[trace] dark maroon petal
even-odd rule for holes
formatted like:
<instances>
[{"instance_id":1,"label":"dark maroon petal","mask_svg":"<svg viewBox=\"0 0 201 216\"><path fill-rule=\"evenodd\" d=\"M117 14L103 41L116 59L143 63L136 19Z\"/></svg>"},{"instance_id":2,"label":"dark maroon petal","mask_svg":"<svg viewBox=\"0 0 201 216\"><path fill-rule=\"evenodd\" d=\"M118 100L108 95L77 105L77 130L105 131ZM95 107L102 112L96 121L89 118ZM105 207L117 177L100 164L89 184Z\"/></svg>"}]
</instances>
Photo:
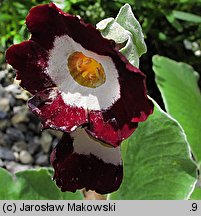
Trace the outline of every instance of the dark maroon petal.
<instances>
[{"instance_id":1,"label":"dark maroon petal","mask_svg":"<svg viewBox=\"0 0 201 216\"><path fill-rule=\"evenodd\" d=\"M57 186L61 188L62 191L70 191L74 192L78 189L86 188L86 190L94 190L98 193L105 194L110 193L117 190L121 183L123 176L123 169L122 165L117 165L106 163L92 154L88 155L84 155L73 152L73 140L69 134L64 134L62 139L53 151L51 155L51 162L55 170L54 176ZM82 145L82 143L79 144Z\"/></svg>"},{"instance_id":2,"label":"dark maroon petal","mask_svg":"<svg viewBox=\"0 0 201 216\"><path fill-rule=\"evenodd\" d=\"M119 81L121 88L121 98L105 113L103 113L105 119L112 115L113 116L117 119L118 125L124 125L125 119L129 119L132 122L140 122L145 121L148 117L149 115L153 113L154 106L152 102L147 96L146 84L145 83L146 78L144 74L138 69L132 66L131 64L127 63L126 66L123 66L120 61L116 61L117 68L119 68L120 77ZM123 60L124 56L120 55L119 55L122 60ZM126 62L125 58L124 62Z\"/></svg>"},{"instance_id":3,"label":"dark maroon petal","mask_svg":"<svg viewBox=\"0 0 201 216\"><path fill-rule=\"evenodd\" d=\"M45 73L47 66L47 60L48 56L47 52L43 49L35 42L30 40L31 41L26 41L21 43L21 44L11 46L8 50L7 49L6 56L7 62L13 66L17 71L17 79L22 81L21 82L21 86L26 89L33 94L34 94L47 88L55 86L54 85L54 84L49 76Z\"/></svg>"},{"instance_id":4,"label":"dark maroon petal","mask_svg":"<svg viewBox=\"0 0 201 216\"><path fill-rule=\"evenodd\" d=\"M50 3L51 4L39 5L37 6L32 8L29 13L26 19L26 24L29 30L32 34L32 35L31 39L36 41L46 49L48 50L52 47L55 36L59 36L63 34L64 32L64 26L61 19L62 15L59 14L60 11L54 4Z\"/></svg>"},{"instance_id":5,"label":"dark maroon petal","mask_svg":"<svg viewBox=\"0 0 201 216\"><path fill-rule=\"evenodd\" d=\"M52 3L46 4L37 6L32 8L29 13L26 19L26 23L29 30L32 34L32 40L37 41L43 47L48 50L52 49L54 40L56 36L68 35L73 38L76 42L81 43L83 47L99 54L106 55L110 53L116 53L110 47L114 47L114 43L108 40L103 38L98 30L90 24L86 24L82 20L75 16L67 13L65 13L58 8ZM90 37L90 43L88 42Z\"/></svg>"},{"instance_id":6,"label":"dark maroon petal","mask_svg":"<svg viewBox=\"0 0 201 216\"><path fill-rule=\"evenodd\" d=\"M137 127L139 122L145 121L149 115L153 112L153 103L147 98L145 90L144 77L140 74L141 72L133 67L131 67L129 72L125 71L121 75L119 80L121 88L121 98L111 106L108 110L98 111L93 111L89 112L89 120L90 124L87 132L96 138L103 140L113 146L118 146L124 139L128 138ZM119 71L123 72L123 68Z\"/></svg>"},{"instance_id":7,"label":"dark maroon petal","mask_svg":"<svg viewBox=\"0 0 201 216\"><path fill-rule=\"evenodd\" d=\"M45 127L49 127L69 132L77 126L82 124L89 123L87 132L96 138L100 139L114 146L118 146L122 140L128 137L137 127L137 123L145 120L153 111L153 103L148 99L145 84L145 77L142 72L130 64L124 56L116 50L114 44L110 41L102 37L99 31L89 24L85 24L82 20L72 15L63 12L52 3L38 6L31 9L26 21L28 28L32 35L31 41L16 45L12 47L8 50L6 58L11 65L18 70L18 79L22 80L22 86L34 94L45 89L50 88L54 85L45 72L47 66L48 56L54 44L55 38L63 35L67 35L86 49L98 54L108 56L113 60L119 75L120 93L120 97L112 106L105 110L96 111L90 110L85 110L81 108L68 106L64 102L59 92L58 97L53 99L49 98L50 93L49 90L37 94L29 103L30 107L34 113L40 117Z\"/></svg>"},{"instance_id":8,"label":"dark maroon petal","mask_svg":"<svg viewBox=\"0 0 201 216\"><path fill-rule=\"evenodd\" d=\"M122 80L120 80L121 90L121 95L120 99L116 102L107 110L102 112L102 115L105 122L113 122L114 128L115 130L115 125L119 130L123 130L122 132L123 133L125 132L124 136L127 136L123 138L128 138L130 131L127 129L133 129L137 128L137 123L140 122L145 121L152 112L154 107L152 101L148 99L145 92L145 88L144 84L142 80L142 76L138 74L134 73L126 73L126 72L121 75ZM128 136L125 135L128 133Z\"/></svg>"},{"instance_id":9,"label":"dark maroon petal","mask_svg":"<svg viewBox=\"0 0 201 216\"><path fill-rule=\"evenodd\" d=\"M66 132L70 132L74 130L78 126L86 123L87 121L87 115L85 110L81 108L75 107L70 106L65 104L62 98L61 93L55 88L51 88L53 89L47 89L37 94L32 98L30 99L28 103L29 107L33 113L37 115L41 120L44 128L48 128L57 129Z\"/></svg>"},{"instance_id":10,"label":"dark maroon petal","mask_svg":"<svg viewBox=\"0 0 201 216\"><path fill-rule=\"evenodd\" d=\"M86 130L90 135L107 143L115 147L119 146L122 140L126 139L127 137L131 135L136 128L137 128L138 124L136 123L131 122L129 118L128 120L126 114L120 114L120 116L118 116L118 109L116 114L115 112L115 115L110 115L110 113L98 111L91 111L89 115L89 119L90 123L88 128ZM117 121L121 121L122 124L118 124L120 123Z\"/></svg>"},{"instance_id":11,"label":"dark maroon petal","mask_svg":"<svg viewBox=\"0 0 201 216\"><path fill-rule=\"evenodd\" d=\"M118 146L124 139L128 138L137 127L139 122L145 121L149 115L153 113L154 106L151 100L147 98L147 95L145 83L145 77L140 70L134 67L128 63L126 65L121 61L115 61L119 72L119 81L121 89L121 96L109 109L100 111L93 111L89 112L89 119L90 125L87 132L96 138L103 140L113 146ZM123 56L119 55L124 61L126 61Z\"/></svg>"}]
</instances>

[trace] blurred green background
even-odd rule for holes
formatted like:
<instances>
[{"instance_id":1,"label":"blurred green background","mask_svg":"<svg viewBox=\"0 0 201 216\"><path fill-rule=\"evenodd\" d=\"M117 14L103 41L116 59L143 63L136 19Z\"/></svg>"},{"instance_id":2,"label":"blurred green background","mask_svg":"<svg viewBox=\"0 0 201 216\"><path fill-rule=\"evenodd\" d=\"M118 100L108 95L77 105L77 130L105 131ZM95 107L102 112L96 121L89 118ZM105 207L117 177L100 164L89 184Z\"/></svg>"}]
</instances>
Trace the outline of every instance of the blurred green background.
<instances>
[{"instance_id":1,"label":"blurred green background","mask_svg":"<svg viewBox=\"0 0 201 216\"><path fill-rule=\"evenodd\" d=\"M201 74L201 18L200 14L201 10L201 0L172 0L168 1L164 0L99 0L58 0L54 1L60 8L67 12L79 15L87 22L95 24L105 18L110 17L116 17L117 14L121 6L128 2L132 6L134 14L142 26L148 50L146 54L142 56L140 63L140 69L148 76L147 83L150 95L162 106L162 102L158 90L155 85L154 76L152 69L152 56L156 54L168 57L177 61L182 61L192 65ZM33 0L0 0L0 63L3 64L5 60L4 55L6 49L13 44L19 43L29 37L25 24L25 19L31 7L43 3L48 3L51 1Z\"/></svg>"}]
</instances>

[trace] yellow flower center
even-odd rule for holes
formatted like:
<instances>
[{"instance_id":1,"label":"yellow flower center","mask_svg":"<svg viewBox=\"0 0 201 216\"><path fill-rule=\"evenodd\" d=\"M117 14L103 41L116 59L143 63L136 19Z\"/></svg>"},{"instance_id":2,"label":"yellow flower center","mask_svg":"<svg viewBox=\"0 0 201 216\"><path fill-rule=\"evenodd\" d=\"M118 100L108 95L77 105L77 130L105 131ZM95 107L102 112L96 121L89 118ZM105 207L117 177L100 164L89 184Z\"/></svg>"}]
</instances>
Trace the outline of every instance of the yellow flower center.
<instances>
[{"instance_id":1,"label":"yellow flower center","mask_svg":"<svg viewBox=\"0 0 201 216\"><path fill-rule=\"evenodd\" d=\"M82 52L74 52L68 57L67 61L67 65L69 69L71 75L76 82L81 85L86 87L93 88L99 87L101 85L105 83L106 79L105 73L103 68L101 64L94 59L90 57L85 56Z\"/></svg>"}]
</instances>

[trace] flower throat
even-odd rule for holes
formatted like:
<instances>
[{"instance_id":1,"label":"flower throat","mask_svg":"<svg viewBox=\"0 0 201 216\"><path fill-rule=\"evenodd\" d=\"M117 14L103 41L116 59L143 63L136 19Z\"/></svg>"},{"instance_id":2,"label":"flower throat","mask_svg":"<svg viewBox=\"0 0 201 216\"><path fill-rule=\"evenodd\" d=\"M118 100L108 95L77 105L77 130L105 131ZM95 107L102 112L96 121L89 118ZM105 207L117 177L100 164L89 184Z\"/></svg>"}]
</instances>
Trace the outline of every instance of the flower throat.
<instances>
[{"instance_id":1,"label":"flower throat","mask_svg":"<svg viewBox=\"0 0 201 216\"><path fill-rule=\"evenodd\" d=\"M90 57L85 56L82 52L74 52L68 57L67 61L67 65L69 69L71 75L76 82L81 85L87 87L91 88L95 88L100 86L105 83L106 79L105 73L103 68L101 64L94 59Z\"/></svg>"}]
</instances>

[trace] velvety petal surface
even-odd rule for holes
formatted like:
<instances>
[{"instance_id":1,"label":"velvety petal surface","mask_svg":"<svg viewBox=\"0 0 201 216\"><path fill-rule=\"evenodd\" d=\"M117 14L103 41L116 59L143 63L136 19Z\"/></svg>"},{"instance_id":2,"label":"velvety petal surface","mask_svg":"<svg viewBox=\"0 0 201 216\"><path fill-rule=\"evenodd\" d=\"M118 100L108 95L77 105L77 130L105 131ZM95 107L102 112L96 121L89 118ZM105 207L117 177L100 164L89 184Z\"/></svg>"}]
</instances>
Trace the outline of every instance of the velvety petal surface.
<instances>
[{"instance_id":1,"label":"velvety petal surface","mask_svg":"<svg viewBox=\"0 0 201 216\"><path fill-rule=\"evenodd\" d=\"M77 17L63 12L52 3L33 7L26 19L27 26L31 34L31 40L11 47L7 52L7 60L12 66L18 70L17 74L17 78L21 80L21 85L33 94L38 94L30 100L29 105L32 111L41 119L44 126L62 130L62 131L71 132L78 126L82 124L87 124L87 132L96 138L106 142L111 145L116 147L136 129L137 123L145 120L153 111L153 103L148 99L145 84L145 77L141 71L130 64L126 58L115 48L114 43L102 37L99 31L89 24L87 24ZM70 76L67 66L67 59L72 53L67 52L77 52L80 47L82 52L86 51L93 58L95 56L100 59L110 59L102 61L106 65L107 71L106 84L108 78L116 80L116 84L102 93L95 94L94 92L86 88L81 92L77 92L77 88L69 80L66 76ZM57 97L52 97L56 91L49 90L54 86L57 88ZM115 77L109 77L111 67L113 69ZM63 57L61 58L56 55L62 53ZM66 49L66 43L70 48ZM104 97L108 103L104 103ZM100 110L96 109L100 104ZM78 94L80 97L73 97ZM83 106L79 106L81 101ZM108 82L107 88L111 82ZM110 60L113 64L109 64ZM61 73L61 77L57 76ZM96 108L94 111L92 107Z\"/></svg>"},{"instance_id":2,"label":"velvety petal surface","mask_svg":"<svg viewBox=\"0 0 201 216\"><path fill-rule=\"evenodd\" d=\"M119 146L120 142L130 136L137 127L139 122L145 121L149 115L153 112L153 103L147 98L145 90L145 85L140 74L141 72L133 67L132 67L130 73L125 70L120 70L121 72L120 80L119 80L121 88L121 95L120 99L115 102L109 109L100 111L89 111L89 122L90 122L88 130L89 133L96 138L103 140L108 143L114 146Z\"/></svg>"},{"instance_id":3,"label":"velvety petal surface","mask_svg":"<svg viewBox=\"0 0 201 216\"><path fill-rule=\"evenodd\" d=\"M26 19L26 23L28 28L32 35L31 39L37 42L46 49L48 50L52 49L54 40L56 36L68 35L73 38L76 42L81 43L83 47L95 52L99 54L103 54L107 55L107 52L111 52L111 46L112 42L102 37L99 31L94 28L91 24L86 24L80 19L76 16L66 13L60 10L55 4L51 3L37 6L32 8L29 13ZM90 37L90 43L88 42Z\"/></svg>"},{"instance_id":4,"label":"velvety petal surface","mask_svg":"<svg viewBox=\"0 0 201 216\"><path fill-rule=\"evenodd\" d=\"M118 123L118 116L117 118L118 112L114 115L111 114L107 115L107 112L95 111L91 111L89 114L89 118L90 124L89 124L87 129L86 130L90 135L107 143L115 147L119 146L122 140L126 139L128 136L132 134L137 127L138 123L129 122L129 120L126 121L127 115L123 116L124 122L124 124L120 125Z\"/></svg>"},{"instance_id":5,"label":"velvety petal surface","mask_svg":"<svg viewBox=\"0 0 201 216\"><path fill-rule=\"evenodd\" d=\"M13 66L17 71L17 79L22 81L21 82L21 86L26 89L33 94L34 94L47 88L55 86L55 84L54 83L46 72L47 67L48 53L35 42L31 40L29 41L25 41L20 44L14 45L9 48L6 53L6 58L7 62Z\"/></svg>"},{"instance_id":6,"label":"velvety petal surface","mask_svg":"<svg viewBox=\"0 0 201 216\"><path fill-rule=\"evenodd\" d=\"M94 190L98 193L104 194L112 192L118 189L121 183L123 176L123 168L121 162L121 158L118 164L107 163L105 159L103 153L107 154L106 147L101 147L103 148L102 157L98 156L93 153L89 153L90 151L85 152L84 149L82 153L76 150L75 142L76 138L72 138L70 134L64 134L61 140L53 151L51 155L51 162L55 170L54 178L56 182L56 184L60 187L62 191L70 191L74 192L78 189L86 188L86 190ZM84 141L85 137L82 137L83 143L79 144L84 147ZM95 141L92 142L96 142L95 145L102 145ZM119 149L114 150L119 152Z\"/></svg>"},{"instance_id":7,"label":"velvety petal surface","mask_svg":"<svg viewBox=\"0 0 201 216\"><path fill-rule=\"evenodd\" d=\"M66 132L70 132L76 129L77 126L84 124L87 122L87 117L86 110L80 108L69 106L65 104L61 96L61 92L59 92L57 88L51 88L40 92L30 99L28 103L29 107L33 113L37 115L41 120L43 125L43 128L48 128L57 129Z\"/></svg>"},{"instance_id":8,"label":"velvety petal surface","mask_svg":"<svg viewBox=\"0 0 201 216\"><path fill-rule=\"evenodd\" d=\"M119 83L120 81L121 91L121 97L104 115L107 120L107 116L115 116L120 127L125 124L125 118L127 123L128 118L131 122L140 122L145 121L148 117L149 115L153 113L154 106L151 100L147 98L147 93L145 81L145 75L138 69L134 67L130 64L123 66L119 63L117 61L120 74ZM124 55L123 58L125 58Z\"/></svg>"}]
</instances>

